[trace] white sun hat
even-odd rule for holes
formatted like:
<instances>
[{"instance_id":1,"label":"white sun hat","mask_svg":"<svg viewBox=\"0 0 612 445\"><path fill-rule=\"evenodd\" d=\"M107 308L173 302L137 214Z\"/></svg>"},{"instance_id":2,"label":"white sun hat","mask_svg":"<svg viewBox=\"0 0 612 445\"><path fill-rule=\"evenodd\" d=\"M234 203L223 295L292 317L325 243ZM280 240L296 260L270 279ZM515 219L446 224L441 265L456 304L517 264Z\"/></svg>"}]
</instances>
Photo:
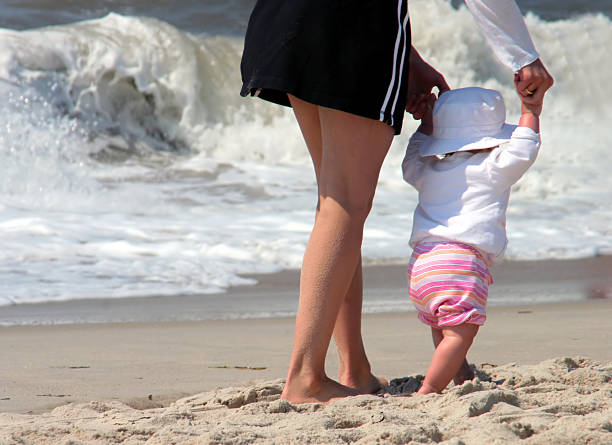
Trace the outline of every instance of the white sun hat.
<instances>
[{"instance_id":1,"label":"white sun hat","mask_svg":"<svg viewBox=\"0 0 612 445\"><path fill-rule=\"evenodd\" d=\"M505 123L506 115L504 100L499 91L477 87L468 87L443 92L435 103L433 111L433 134L423 142L420 148L421 156L443 155L451 152L486 149L508 142L516 126Z\"/></svg>"}]
</instances>

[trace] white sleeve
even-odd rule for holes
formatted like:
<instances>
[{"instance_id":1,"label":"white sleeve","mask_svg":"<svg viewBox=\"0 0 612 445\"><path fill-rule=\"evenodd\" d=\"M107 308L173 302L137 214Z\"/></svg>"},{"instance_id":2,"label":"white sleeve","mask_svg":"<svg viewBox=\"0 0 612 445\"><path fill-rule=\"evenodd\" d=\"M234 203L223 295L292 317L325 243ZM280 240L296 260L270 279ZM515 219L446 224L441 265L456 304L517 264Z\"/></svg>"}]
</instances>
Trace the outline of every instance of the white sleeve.
<instances>
[{"instance_id":1,"label":"white sleeve","mask_svg":"<svg viewBox=\"0 0 612 445\"><path fill-rule=\"evenodd\" d=\"M498 59L505 65L515 72L534 61L539 57L520 11L514 0L464 0L482 33Z\"/></svg>"},{"instance_id":2,"label":"white sleeve","mask_svg":"<svg viewBox=\"0 0 612 445\"><path fill-rule=\"evenodd\" d=\"M411 137L407 146L405 156L402 162L402 171L404 180L418 189L417 185L423 164L423 161L420 156L420 146L429 136L426 135L417 131Z\"/></svg>"},{"instance_id":3,"label":"white sleeve","mask_svg":"<svg viewBox=\"0 0 612 445\"><path fill-rule=\"evenodd\" d=\"M487 166L489 177L493 183L499 184L503 187L509 187L518 181L534 162L537 156L540 145L540 135L528 127L517 127L514 131L509 142L494 149L488 157Z\"/></svg>"}]
</instances>

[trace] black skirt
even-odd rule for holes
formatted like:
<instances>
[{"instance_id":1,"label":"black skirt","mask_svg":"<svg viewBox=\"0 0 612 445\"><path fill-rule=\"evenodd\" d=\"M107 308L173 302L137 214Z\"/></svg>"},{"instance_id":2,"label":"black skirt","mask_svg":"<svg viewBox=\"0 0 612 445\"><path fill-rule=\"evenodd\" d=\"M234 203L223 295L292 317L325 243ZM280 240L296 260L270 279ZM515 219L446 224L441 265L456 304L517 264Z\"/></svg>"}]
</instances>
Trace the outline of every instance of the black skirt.
<instances>
[{"instance_id":1,"label":"black skirt","mask_svg":"<svg viewBox=\"0 0 612 445\"><path fill-rule=\"evenodd\" d=\"M249 20L241 64L242 85L241 96L250 95L290 107L287 93L311 103L382 121L394 127L395 135L400 133L405 109L408 74L408 58L411 45L407 0L258 0Z\"/></svg>"}]
</instances>

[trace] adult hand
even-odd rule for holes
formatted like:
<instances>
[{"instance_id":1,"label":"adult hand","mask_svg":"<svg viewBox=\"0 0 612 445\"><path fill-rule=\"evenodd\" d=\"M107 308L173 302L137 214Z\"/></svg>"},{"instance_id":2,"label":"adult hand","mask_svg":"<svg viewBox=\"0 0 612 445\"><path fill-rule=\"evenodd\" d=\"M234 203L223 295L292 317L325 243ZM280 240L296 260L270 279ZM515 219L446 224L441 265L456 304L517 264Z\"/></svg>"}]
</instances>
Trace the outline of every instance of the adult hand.
<instances>
[{"instance_id":1,"label":"adult hand","mask_svg":"<svg viewBox=\"0 0 612 445\"><path fill-rule=\"evenodd\" d=\"M515 77L515 84L517 91L524 103L529 105L538 106L542 104L545 92L553 85L554 80L540 59L536 59L535 61L519 70Z\"/></svg>"},{"instance_id":2,"label":"adult hand","mask_svg":"<svg viewBox=\"0 0 612 445\"><path fill-rule=\"evenodd\" d=\"M410 64L407 96L406 111L412 114L415 120L420 120L425 114L427 110L427 100L425 100L429 95L434 87L438 88L440 93L451 89L444 78L444 76L423 60L414 47L412 47L410 53L409 62Z\"/></svg>"}]
</instances>

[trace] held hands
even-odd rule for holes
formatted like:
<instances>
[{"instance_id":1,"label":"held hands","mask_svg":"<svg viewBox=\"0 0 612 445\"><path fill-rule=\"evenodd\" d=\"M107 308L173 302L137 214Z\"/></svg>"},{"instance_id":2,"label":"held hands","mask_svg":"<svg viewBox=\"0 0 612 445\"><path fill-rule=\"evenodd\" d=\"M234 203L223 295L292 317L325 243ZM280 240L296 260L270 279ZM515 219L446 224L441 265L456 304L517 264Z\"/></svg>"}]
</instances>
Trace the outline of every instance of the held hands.
<instances>
[{"instance_id":1,"label":"held hands","mask_svg":"<svg viewBox=\"0 0 612 445\"><path fill-rule=\"evenodd\" d=\"M429 135L433 133L433 120L432 116L433 106L437 97L432 91L434 87L438 87L439 93L450 90L449 85L441 74L423 60L414 47L412 47L409 61L410 65L408 90L407 94L406 111L412 114L415 120L422 120L419 131ZM539 58L530 64L523 67L514 77L514 84L522 104L522 115L519 125L529 127L539 133L539 116L542 110L542 106L545 93L553 85L554 80Z\"/></svg>"},{"instance_id":2,"label":"held hands","mask_svg":"<svg viewBox=\"0 0 612 445\"><path fill-rule=\"evenodd\" d=\"M435 96L432 92L433 87L437 87L440 93L444 91L451 90L443 76L431 66L423 60L414 47L412 47L410 52L409 63L410 63L408 89L407 96L406 111L412 114L415 120L422 120L427 111L429 96L433 94L435 102Z\"/></svg>"},{"instance_id":3,"label":"held hands","mask_svg":"<svg viewBox=\"0 0 612 445\"><path fill-rule=\"evenodd\" d=\"M531 106L541 107L545 93L554 84L554 79L546 69L541 60L539 58L530 64L523 67L515 74L514 83L523 104Z\"/></svg>"},{"instance_id":4,"label":"held hands","mask_svg":"<svg viewBox=\"0 0 612 445\"><path fill-rule=\"evenodd\" d=\"M533 96L535 96L535 92L532 94L524 94L521 89L521 79L518 73L514 75L514 84L518 94L521 101L521 113L523 114L530 113L538 117L541 114L543 102L544 93L542 91L540 95L541 97L538 101L534 103Z\"/></svg>"},{"instance_id":5,"label":"held hands","mask_svg":"<svg viewBox=\"0 0 612 445\"><path fill-rule=\"evenodd\" d=\"M521 102L521 117L518 126L530 128L537 133L539 133L539 119L542 109L544 93L552 84L545 87L537 87L537 90L532 90L529 88L527 93L525 93L521 86L521 77L519 73L516 73L514 79L514 83ZM539 93L537 99L535 93ZM533 94L528 94L530 92Z\"/></svg>"},{"instance_id":6,"label":"held hands","mask_svg":"<svg viewBox=\"0 0 612 445\"><path fill-rule=\"evenodd\" d=\"M419 105L420 108L424 108L420 126L419 125L418 131L424 134L429 135L433 134L433 112L434 104L437 99L436 95L434 93L430 93L427 95L423 95L423 96Z\"/></svg>"},{"instance_id":7,"label":"held hands","mask_svg":"<svg viewBox=\"0 0 612 445\"><path fill-rule=\"evenodd\" d=\"M522 103L521 108L521 116L519 126L530 128L539 134L539 117L541 113L545 92L553 85L554 80L539 58L530 64L522 68L514 77L514 84Z\"/></svg>"}]
</instances>

